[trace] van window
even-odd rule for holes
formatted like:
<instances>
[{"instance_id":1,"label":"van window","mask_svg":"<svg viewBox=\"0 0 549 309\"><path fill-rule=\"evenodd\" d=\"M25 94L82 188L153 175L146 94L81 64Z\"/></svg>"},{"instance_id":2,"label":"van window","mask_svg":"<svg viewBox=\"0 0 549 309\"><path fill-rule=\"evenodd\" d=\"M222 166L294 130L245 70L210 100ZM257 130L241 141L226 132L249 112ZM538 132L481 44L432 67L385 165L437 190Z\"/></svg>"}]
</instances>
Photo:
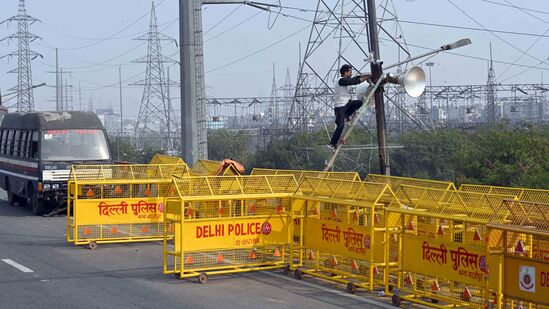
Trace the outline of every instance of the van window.
<instances>
[{"instance_id":1,"label":"van window","mask_svg":"<svg viewBox=\"0 0 549 309\"><path fill-rule=\"evenodd\" d=\"M22 131L20 142L20 157L27 158L28 158L28 145L29 147L28 141L28 137L29 131Z\"/></svg>"},{"instance_id":2,"label":"van window","mask_svg":"<svg viewBox=\"0 0 549 309\"><path fill-rule=\"evenodd\" d=\"M0 154L5 154L5 147L7 136L7 130L1 130L0 135Z\"/></svg>"},{"instance_id":3,"label":"van window","mask_svg":"<svg viewBox=\"0 0 549 309\"><path fill-rule=\"evenodd\" d=\"M20 130L15 130L15 132L13 140L13 148L12 155L18 157L19 155L20 138L21 132Z\"/></svg>"},{"instance_id":4,"label":"van window","mask_svg":"<svg viewBox=\"0 0 549 309\"><path fill-rule=\"evenodd\" d=\"M31 143L30 150L30 157L36 159L38 158L38 131L32 131Z\"/></svg>"},{"instance_id":5,"label":"van window","mask_svg":"<svg viewBox=\"0 0 549 309\"><path fill-rule=\"evenodd\" d=\"M13 138L15 130L8 130L7 142L6 149L6 155L12 155L13 143Z\"/></svg>"}]
</instances>

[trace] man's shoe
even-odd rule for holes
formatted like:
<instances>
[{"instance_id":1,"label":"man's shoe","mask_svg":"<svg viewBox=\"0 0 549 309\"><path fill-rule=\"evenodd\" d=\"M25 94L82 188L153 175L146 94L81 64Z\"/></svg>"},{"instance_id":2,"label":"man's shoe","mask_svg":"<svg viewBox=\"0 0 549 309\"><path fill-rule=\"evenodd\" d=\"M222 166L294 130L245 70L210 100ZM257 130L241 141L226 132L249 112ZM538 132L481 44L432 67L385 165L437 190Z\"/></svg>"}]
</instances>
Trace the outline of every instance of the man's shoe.
<instances>
[{"instance_id":1,"label":"man's shoe","mask_svg":"<svg viewBox=\"0 0 549 309\"><path fill-rule=\"evenodd\" d=\"M328 144L327 146L330 150L334 151L338 148L337 147L336 145Z\"/></svg>"}]
</instances>

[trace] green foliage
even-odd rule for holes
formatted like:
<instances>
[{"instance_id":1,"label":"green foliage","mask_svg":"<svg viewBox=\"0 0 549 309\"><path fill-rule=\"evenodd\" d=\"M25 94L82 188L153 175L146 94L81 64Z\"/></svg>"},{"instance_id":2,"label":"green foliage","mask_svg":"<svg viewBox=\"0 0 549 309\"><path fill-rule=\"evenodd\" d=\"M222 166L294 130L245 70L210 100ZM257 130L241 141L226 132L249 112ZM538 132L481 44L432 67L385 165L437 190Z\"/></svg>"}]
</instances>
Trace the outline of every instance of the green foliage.
<instances>
[{"instance_id":1,"label":"green foliage","mask_svg":"<svg viewBox=\"0 0 549 309\"><path fill-rule=\"evenodd\" d=\"M208 159L213 160L220 161L224 159L231 158L243 164L247 169L252 156L251 148L252 136L246 131L233 131L225 129L208 130Z\"/></svg>"},{"instance_id":2,"label":"green foliage","mask_svg":"<svg viewBox=\"0 0 549 309\"><path fill-rule=\"evenodd\" d=\"M439 130L435 132L425 133L411 133L403 137L399 142L405 147L396 151L391 155L392 165L392 174L397 175L453 181L457 184L466 183L477 183L489 185L537 188L549 188L549 161L546 157L549 153L549 132L546 127L537 128L530 125L513 125L502 123L493 128L481 128L471 132L465 132L454 129Z\"/></svg>"},{"instance_id":3,"label":"green foliage","mask_svg":"<svg viewBox=\"0 0 549 309\"><path fill-rule=\"evenodd\" d=\"M164 154L163 150L149 147L141 150L134 147L127 141L123 139L119 139L115 138L110 138L109 141L110 146L113 159L116 161L128 162L133 163L149 163L155 154Z\"/></svg>"},{"instance_id":4,"label":"green foliage","mask_svg":"<svg viewBox=\"0 0 549 309\"><path fill-rule=\"evenodd\" d=\"M322 170L332 153L327 147L330 137L326 131L316 131L318 132L301 133L291 136L285 139L272 141L265 149L257 150L252 166L266 168L289 169L314 170ZM369 144L375 141L369 132L365 130L356 128L353 132L350 138L353 144ZM358 165L365 167L371 165L372 169L377 171L378 167L377 153L374 149L372 158L370 158L368 151L360 157L353 157L358 161ZM337 170L344 171L350 171L355 169L357 165L345 159L340 156L336 162ZM367 171L366 167L363 171Z\"/></svg>"}]
</instances>

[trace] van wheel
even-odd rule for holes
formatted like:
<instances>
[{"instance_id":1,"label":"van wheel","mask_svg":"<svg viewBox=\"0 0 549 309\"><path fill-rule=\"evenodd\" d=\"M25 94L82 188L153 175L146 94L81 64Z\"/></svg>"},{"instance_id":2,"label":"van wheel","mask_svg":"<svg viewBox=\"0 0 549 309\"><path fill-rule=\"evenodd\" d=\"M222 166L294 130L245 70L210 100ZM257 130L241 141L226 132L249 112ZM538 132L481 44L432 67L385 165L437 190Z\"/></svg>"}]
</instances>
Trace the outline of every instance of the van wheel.
<instances>
[{"instance_id":1,"label":"van wheel","mask_svg":"<svg viewBox=\"0 0 549 309\"><path fill-rule=\"evenodd\" d=\"M26 197L18 196L13 197L15 198L15 203L16 201L19 205L19 206L23 207L27 205L27 199Z\"/></svg>"},{"instance_id":2,"label":"van wheel","mask_svg":"<svg viewBox=\"0 0 549 309\"><path fill-rule=\"evenodd\" d=\"M46 204L44 200L42 199L37 198L36 195L32 198L32 208L33 214L39 216L39 215L43 215L46 211Z\"/></svg>"},{"instance_id":3,"label":"van wheel","mask_svg":"<svg viewBox=\"0 0 549 309\"><path fill-rule=\"evenodd\" d=\"M6 178L5 184L6 188L5 190L6 190L8 200L8 204L11 206L13 206L15 203L15 197L11 190L10 184L8 179Z\"/></svg>"}]
</instances>

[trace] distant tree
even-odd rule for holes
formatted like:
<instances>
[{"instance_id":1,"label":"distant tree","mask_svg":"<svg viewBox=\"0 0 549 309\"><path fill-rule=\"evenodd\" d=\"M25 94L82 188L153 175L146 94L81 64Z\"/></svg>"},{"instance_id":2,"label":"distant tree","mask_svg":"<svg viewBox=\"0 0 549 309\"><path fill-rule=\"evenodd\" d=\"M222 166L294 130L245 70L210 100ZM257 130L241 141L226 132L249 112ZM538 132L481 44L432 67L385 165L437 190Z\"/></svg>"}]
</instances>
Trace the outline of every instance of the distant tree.
<instances>
[{"instance_id":1,"label":"distant tree","mask_svg":"<svg viewBox=\"0 0 549 309\"><path fill-rule=\"evenodd\" d=\"M149 163L152 158L155 154L165 154L165 150L154 148L137 149L126 140L123 139L119 140L115 137L111 137L109 140L110 145L113 159L116 161L120 161L124 162L146 164L144 163Z\"/></svg>"},{"instance_id":2,"label":"distant tree","mask_svg":"<svg viewBox=\"0 0 549 309\"><path fill-rule=\"evenodd\" d=\"M245 131L233 131L225 129L208 130L208 158L212 160L217 160L219 161L224 159L231 158L243 164L248 169L248 165L253 155L251 150L252 144L251 146L252 139L251 135Z\"/></svg>"},{"instance_id":3,"label":"distant tree","mask_svg":"<svg viewBox=\"0 0 549 309\"><path fill-rule=\"evenodd\" d=\"M397 150L391 157L392 169L393 174L413 177L446 180L454 182L458 185L462 183L477 183L489 185L526 187L535 188L549 188L549 161L546 157L549 153L549 131L546 127L535 127L531 125L500 123L493 127L480 128L471 132L462 131L455 129L444 129L429 133L417 132L405 135L399 141L405 148Z\"/></svg>"}]
</instances>

